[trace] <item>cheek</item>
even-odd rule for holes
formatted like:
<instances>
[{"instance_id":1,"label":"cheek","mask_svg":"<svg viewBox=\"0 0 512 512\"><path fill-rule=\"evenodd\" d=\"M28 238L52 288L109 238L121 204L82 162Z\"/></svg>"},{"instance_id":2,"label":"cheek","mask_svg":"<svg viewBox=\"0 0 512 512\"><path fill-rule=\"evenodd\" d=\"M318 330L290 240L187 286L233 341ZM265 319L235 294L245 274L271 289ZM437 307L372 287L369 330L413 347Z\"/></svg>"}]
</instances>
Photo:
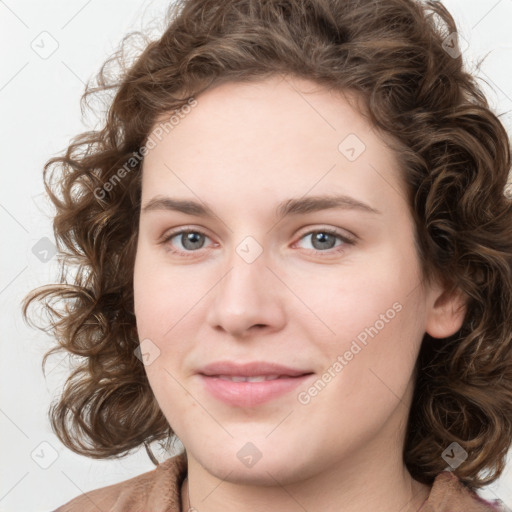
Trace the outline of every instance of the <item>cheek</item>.
<instances>
[{"instance_id":1,"label":"cheek","mask_svg":"<svg viewBox=\"0 0 512 512\"><path fill-rule=\"evenodd\" d=\"M413 247L402 246L402 251L395 250L390 246L389 251L383 251L373 262L340 274L339 279L318 279L315 283L328 293L307 295L308 303L321 319L320 330L313 332L312 316L302 320L302 330L309 333L325 357L325 364L335 375L340 397L350 399L356 395L369 400L382 400L391 388L401 393L405 390L414 367L418 351L424 334L425 316L424 298L419 285L419 276ZM306 294L307 289L303 288L301 292Z\"/></svg>"},{"instance_id":2,"label":"cheek","mask_svg":"<svg viewBox=\"0 0 512 512\"><path fill-rule=\"evenodd\" d=\"M398 401L404 399L410 384L424 332L422 321L421 297L417 295L411 296L402 290L402 294L383 294L380 298L371 300L369 305L359 310L354 310L351 328L351 335L340 337L336 352L332 350L330 360L334 362L340 354L343 369L340 374L343 378L337 379L336 394L341 403L345 403L356 415L362 412L370 417L381 414L397 405Z\"/></svg>"},{"instance_id":3,"label":"cheek","mask_svg":"<svg viewBox=\"0 0 512 512\"><path fill-rule=\"evenodd\" d=\"M413 292L417 278L414 267L404 265L399 255L389 254L388 258L382 257L377 260L360 265L355 265L346 268L332 269L330 273L317 272L309 276L305 275L294 277L293 289L303 301L295 306L295 319L302 323L318 328L318 332L330 346L335 339L348 341L358 336L363 340L370 335L367 331L390 332L390 326L399 331L404 325L405 316L403 312L405 305L415 298Z\"/></svg>"},{"instance_id":4,"label":"cheek","mask_svg":"<svg viewBox=\"0 0 512 512\"><path fill-rule=\"evenodd\" d=\"M151 355L149 364L145 363L145 371L149 382L158 403L170 423L179 422L184 415L184 411L194 406L187 397L183 389L178 383L181 378L177 371L183 358L184 345L178 342L182 337L178 335L182 325L178 320L186 314L184 292L170 273L162 270L162 266L154 263L142 247L137 254L134 270L134 305L138 335L140 340L142 353L147 352Z\"/></svg>"},{"instance_id":5,"label":"cheek","mask_svg":"<svg viewBox=\"0 0 512 512\"><path fill-rule=\"evenodd\" d=\"M158 338L174 324L174 312L180 309L180 303L183 299L186 292L163 265L154 255L153 251L144 244L139 244L134 267L134 308L140 340L146 337L153 337Z\"/></svg>"},{"instance_id":6,"label":"cheek","mask_svg":"<svg viewBox=\"0 0 512 512\"><path fill-rule=\"evenodd\" d=\"M206 277L182 266L173 267L164 265L161 258L155 257L151 250L141 247L138 252L134 268L134 305L138 335L141 344L146 343L150 352L155 355L151 364L145 367L151 386L158 396L158 390L165 389L172 395L181 392L179 388L174 389L172 377L177 375L181 370L183 360L194 345L199 323L204 322L204 305L201 299L208 290L206 284L204 291L197 283L208 283ZM195 274L191 280L191 273Z\"/></svg>"}]
</instances>

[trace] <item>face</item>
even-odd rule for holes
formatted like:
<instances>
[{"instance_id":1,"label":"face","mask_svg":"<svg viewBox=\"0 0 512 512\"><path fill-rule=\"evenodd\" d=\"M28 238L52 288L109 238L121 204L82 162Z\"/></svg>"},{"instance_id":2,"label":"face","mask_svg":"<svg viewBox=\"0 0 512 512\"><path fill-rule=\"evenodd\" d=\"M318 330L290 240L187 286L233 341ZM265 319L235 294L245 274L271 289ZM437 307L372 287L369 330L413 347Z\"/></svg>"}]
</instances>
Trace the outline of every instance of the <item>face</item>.
<instances>
[{"instance_id":1,"label":"face","mask_svg":"<svg viewBox=\"0 0 512 512\"><path fill-rule=\"evenodd\" d=\"M143 170L141 219L134 273L135 311L148 379L162 411L187 450L188 457L221 479L230 472L230 480L273 483L271 475L278 475L281 483L296 481L340 464L362 464L378 457L398 457L413 389L413 370L424 332L428 331L437 291L422 286L419 262L414 243L414 229L395 155L380 136L340 93L328 92L306 80L274 78L251 84L231 83L209 90L197 98L197 105L146 154Z\"/></svg>"}]
</instances>

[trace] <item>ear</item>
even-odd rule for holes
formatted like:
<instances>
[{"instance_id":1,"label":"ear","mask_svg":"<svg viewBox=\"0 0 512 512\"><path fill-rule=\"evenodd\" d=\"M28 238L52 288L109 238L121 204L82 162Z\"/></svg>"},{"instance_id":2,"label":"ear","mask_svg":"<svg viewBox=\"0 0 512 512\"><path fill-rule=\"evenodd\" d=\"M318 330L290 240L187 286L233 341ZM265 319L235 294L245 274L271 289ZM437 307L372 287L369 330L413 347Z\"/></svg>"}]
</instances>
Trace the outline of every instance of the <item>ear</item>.
<instances>
[{"instance_id":1,"label":"ear","mask_svg":"<svg viewBox=\"0 0 512 512\"><path fill-rule=\"evenodd\" d=\"M449 290L445 287L437 285L431 289L429 296L425 330L428 334L435 338L444 338L453 335L462 327L466 310L466 297L460 290L456 288Z\"/></svg>"}]
</instances>

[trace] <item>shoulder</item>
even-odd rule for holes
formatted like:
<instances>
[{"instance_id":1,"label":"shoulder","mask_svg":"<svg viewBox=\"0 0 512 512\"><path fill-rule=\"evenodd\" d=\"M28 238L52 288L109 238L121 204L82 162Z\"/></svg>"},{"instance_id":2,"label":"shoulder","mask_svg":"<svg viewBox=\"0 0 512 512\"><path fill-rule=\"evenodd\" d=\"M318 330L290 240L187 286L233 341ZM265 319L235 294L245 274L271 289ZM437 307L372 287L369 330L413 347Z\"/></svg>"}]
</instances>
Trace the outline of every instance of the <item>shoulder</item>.
<instances>
[{"instance_id":1,"label":"shoulder","mask_svg":"<svg viewBox=\"0 0 512 512\"><path fill-rule=\"evenodd\" d=\"M462 483L455 474L449 471L442 471L435 479L428 499L420 509L419 512L512 512L499 500L487 501Z\"/></svg>"},{"instance_id":2,"label":"shoulder","mask_svg":"<svg viewBox=\"0 0 512 512\"><path fill-rule=\"evenodd\" d=\"M160 464L153 470L116 484L83 493L60 507L54 512L112 512L154 510L179 511L180 503L180 485L186 474L187 468L186 453L181 453Z\"/></svg>"}]
</instances>

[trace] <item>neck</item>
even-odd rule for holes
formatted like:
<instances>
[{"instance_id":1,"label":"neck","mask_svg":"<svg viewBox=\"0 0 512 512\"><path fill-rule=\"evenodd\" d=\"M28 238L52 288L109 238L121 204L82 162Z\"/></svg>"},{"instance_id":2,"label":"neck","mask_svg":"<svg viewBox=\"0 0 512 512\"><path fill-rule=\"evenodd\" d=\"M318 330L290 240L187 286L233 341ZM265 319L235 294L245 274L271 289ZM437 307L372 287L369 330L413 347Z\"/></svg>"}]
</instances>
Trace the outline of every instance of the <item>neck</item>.
<instances>
[{"instance_id":1,"label":"neck","mask_svg":"<svg viewBox=\"0 0 512 512\"><path fill-rule=\"evenodd\" d=\"M190 478L186 478L182 487L182 511L222 512L296 512L301 509L310 512L359 512L363 510L374 510L380 512L418 512L428 497L431 488L414 480L404 466L394 468L388 464L373 464L364 468L360 465L347 464L344 468L331 468L323 474L308 479L283 486L276 481L274 485L264 486L233 482L216 478L210 474L188 454Z\"/></svg>"}]
</instances>

